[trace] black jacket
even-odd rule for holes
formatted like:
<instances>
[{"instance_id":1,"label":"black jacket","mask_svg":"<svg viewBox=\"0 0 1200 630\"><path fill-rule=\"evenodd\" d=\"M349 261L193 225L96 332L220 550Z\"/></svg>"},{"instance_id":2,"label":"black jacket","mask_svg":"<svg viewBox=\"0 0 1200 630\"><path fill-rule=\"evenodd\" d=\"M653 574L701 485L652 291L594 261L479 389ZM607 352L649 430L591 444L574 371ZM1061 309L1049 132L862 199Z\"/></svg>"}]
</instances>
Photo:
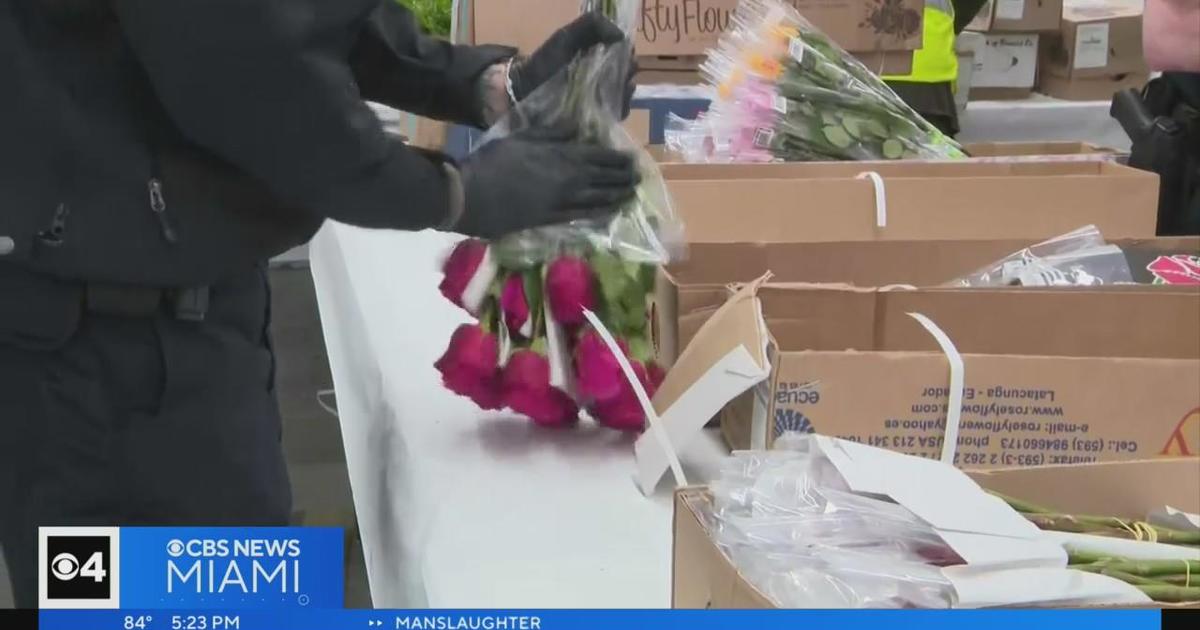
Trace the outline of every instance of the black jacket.
<instances>
[{"instance_id":1,"label":"black jacket","mask_svg":"<svg viewBox=\"0 0 1200 630\"><path fill-rule=\"evenodd\" d=\"M66 278L165 286L201 284L307 241L326 218L369 227L421 229L440 223L449 196L439 157L412 150L385 135L364 98L433 118L471 123L476 117L475 83L480 71L514 52L502 47L456 47L420 34L411 14L390 0L0 0L0 237L12 238L16 248L0 260Z\"/></svg>"}]
</instances>

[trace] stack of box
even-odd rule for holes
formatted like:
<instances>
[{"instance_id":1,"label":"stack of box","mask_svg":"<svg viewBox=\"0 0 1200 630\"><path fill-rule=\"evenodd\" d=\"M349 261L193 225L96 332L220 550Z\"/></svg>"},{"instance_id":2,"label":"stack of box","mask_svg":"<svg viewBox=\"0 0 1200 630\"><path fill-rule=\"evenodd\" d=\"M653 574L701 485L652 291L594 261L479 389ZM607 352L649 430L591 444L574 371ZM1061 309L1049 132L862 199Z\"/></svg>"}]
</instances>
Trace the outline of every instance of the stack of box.
<instances>
[{"instance_id":1,"label":"stack of box","mask_svg":"<svg viewBox=\"0 0 1200 630\"><path fill-rule=\"evenodd\" d=\"M1148 69L1143 55L1142 28L1143 0L1065 0L1060 33L1048 37L1043 49L1039 92L1055 97L1072 100L1109 100L1114 92L1125 88L1142 86L1148 79Z\"/></svg>"},{"instance_id":2,"label":"stack of box","mask_svg":"<svg viewBox=\"0 0 1200 630\"><path fill-rule=\"evenodd\" d=\"M653 401L674 444L686 450L689 434L715 415L731 448L765 449L785 432L815 433L918 456L951 461L987 488L1065 510L1144 519L1148 511L1166 505L1200 508L1200 254L1200 238L1154 238L1158 178L1111 161L1059 161L1068 152L1102 156L1095 147L1029 143L974 147L992 160L1020 154L1010 162L666 164L662 168L689 242L689 258L664 270L655 294L653 331L660 359L673 366ZM959 288L947 282L1045 239L1093 223L1109 243L1120 248L1135 278L1139 270L1178 276L1180 284ZM773 607L773 600L746 579L697 518L706 490L692 487L676 493L673 606L686 608ZM1032 153L1057 155L1025 162Z\"/></svg>"},{"instance_id":3,"label":"stack of box","mask_svg":"<svg viewBox=\"0 0 1200 630\"><path fill-rule=\"evenodd\" d=\"M639 57L639 82L646 84L670 83L693 84L701 82L696 68L708 50L731 25L731 16L739 0L644 0L635 44ZM924 0L893 0L885 5L877 0L787 0L842 47L856 54L870 69L882 74L905 74L911 71L912 52L921 46ZM579 4L576 0L460 0L471 5L460 12L463 17L459 40L471 43L501 43L515 46L525 52L533 51L557 28L569 22L578 14Z\"/></svg>"},{"instance_id":4,"label":"stack of box","mask_svg":"<svg viewBox=\"0 0 1200 630\"><path fill-rule=\"evenodd\" d=\"M946 288L944 283L1037 242L1092 224L1125 254L1132 273L1200 264L1200 239L1155 239L1157 184L1155 175L1104 161L745 164L662 166L690 246L689 260L665 270L655 301L655 343L661 361L673 367L655 402L663 414L687 391L746 391L727 405L670 412L671 417L719 417L726 440L736 448L766 448L783 430L811 431L928 456L946 433L948 358L933 337L908 314L922 313L938 325L962 354L965 385L958 464L972 468L1139 459L1149 454L1195 455L1200 447L1200 286L1136 286ZM766 371L766 380L748 382L718 361L738 347ZM769 270L775 276L757 283L751 307L728 299L730 284L754 282ZM881 189L858 176L866 170L881 177ZM729 378L746 384L735 390Z\"/></svg>"},{"instance_id":5,"label":"stack of box","mask_svg":"<svg viewBox=\"0 0 1200 630\"><path fill-rule=\"evenodd\" d=\"M970 96L971 100L1024 98L1033 91L1037 78L1039 41L1046 34L1058 33L1064 0L989 0L968 26L969 30L983 33L983 39L974 38L974 65L971 75Z\"/></svg>"}]
</instances>

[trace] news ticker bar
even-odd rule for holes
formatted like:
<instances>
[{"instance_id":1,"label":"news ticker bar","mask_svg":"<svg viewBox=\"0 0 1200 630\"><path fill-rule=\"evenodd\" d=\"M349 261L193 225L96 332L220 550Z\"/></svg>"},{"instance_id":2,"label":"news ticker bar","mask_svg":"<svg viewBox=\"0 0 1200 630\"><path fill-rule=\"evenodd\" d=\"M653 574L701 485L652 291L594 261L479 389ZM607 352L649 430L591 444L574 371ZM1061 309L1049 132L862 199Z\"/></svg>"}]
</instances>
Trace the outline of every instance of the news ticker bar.
<instances>
[{"instance_id":1,"label":"news ticker bar","mask_svg":"<svg viewBox=\"0 0 1200 630\"><path fill-rule=\"evenodd\" d=\"M7 630L611 630L615 627L673 630L798 630L839 630L876 629L891 624L928 630L1125 630L1170 630L1199 627L1200 610L1057 609L1053 610L966 610L944 611L920 610L637 610L559 610L529 611L379 610L289 609L285 610L241 610L222 612L207 610L72 610L0 611L0 628Z\"/></svg>"}]
</instances>

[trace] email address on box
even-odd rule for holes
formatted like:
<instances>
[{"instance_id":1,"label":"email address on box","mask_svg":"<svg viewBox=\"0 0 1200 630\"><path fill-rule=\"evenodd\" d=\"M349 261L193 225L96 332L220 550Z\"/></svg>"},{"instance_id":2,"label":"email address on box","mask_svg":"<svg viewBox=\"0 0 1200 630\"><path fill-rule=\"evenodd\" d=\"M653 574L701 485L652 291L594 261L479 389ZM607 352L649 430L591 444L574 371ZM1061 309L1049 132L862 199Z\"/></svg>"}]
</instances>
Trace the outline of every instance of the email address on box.
<instances>
[{"instance_id":1,"label":"email address on box","mask_svg":"<svg viewBox=\"0 0 1200 630\"><path fill-rule=\"evenodd\" d=\"M394 630L541 630L541 617L524 615L421 615L419 616L399 616L395 618Z\"/></svg>"}]
</instances>

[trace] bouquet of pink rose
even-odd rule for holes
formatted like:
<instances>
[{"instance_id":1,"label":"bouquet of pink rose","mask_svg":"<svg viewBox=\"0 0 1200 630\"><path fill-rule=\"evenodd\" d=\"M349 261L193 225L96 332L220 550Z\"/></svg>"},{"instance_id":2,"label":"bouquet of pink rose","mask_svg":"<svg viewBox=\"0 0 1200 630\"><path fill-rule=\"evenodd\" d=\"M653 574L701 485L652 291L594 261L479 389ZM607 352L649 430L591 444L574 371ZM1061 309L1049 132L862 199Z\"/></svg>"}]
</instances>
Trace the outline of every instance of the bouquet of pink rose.
<instances>
[{"instance_id":1,"label":"bouquet of pink rose","mask_svg":"<svg viewBox=\"0 0 1200 630\"><path fill-rule=\"evenodd\" d=\"M575 424L582 409L603 426L637 432L646 424L642 406L616 355L586 319L585 311L592 311L612 337L642 387L651 397L665 376L654 360L647 312L657 267L681 255L681 225L672 210L658 166L642 151L639 162L642 179L635 198L609 218L584 220L529 230L491 243L473 239L460 242L446 260L440 289L444 296L477 318L477 323L460 326L436 365L448 389L471 400L484 410L510 409L545 427ZM509 117L490 130L486 140L530 127L574 127L577 140L641 152L619 123L620 100L631 61L631 42L594 49L520 103ZM630 33L640 6L640 0L584 0L584 11L602 11Z\"/></svg>"},{"instance_id":2,"label":"bouquet of pink rose","mask_svg":"<svg viewBox=\"0 0 1200 630\"><path fill-rule=\"evenodd\" d=\"M640 403L616 356L587 321L583 312L593 310L612 334L647 394L653 396L665 373L654 361L647 306L655 275L654 265L624 261L606 251L594 250L587 254L562 254L545 264L519 270L498 265L493 246L472 238L460 242L447 259L440 289L443 295L478 318L478 322L457 328L444 355L435 363L448 389L470 399L484 410L511 409L546 427L575 424L582 407L600 424L619 430L639 431L646 423Z\"/></svg>"}]
</instances>

